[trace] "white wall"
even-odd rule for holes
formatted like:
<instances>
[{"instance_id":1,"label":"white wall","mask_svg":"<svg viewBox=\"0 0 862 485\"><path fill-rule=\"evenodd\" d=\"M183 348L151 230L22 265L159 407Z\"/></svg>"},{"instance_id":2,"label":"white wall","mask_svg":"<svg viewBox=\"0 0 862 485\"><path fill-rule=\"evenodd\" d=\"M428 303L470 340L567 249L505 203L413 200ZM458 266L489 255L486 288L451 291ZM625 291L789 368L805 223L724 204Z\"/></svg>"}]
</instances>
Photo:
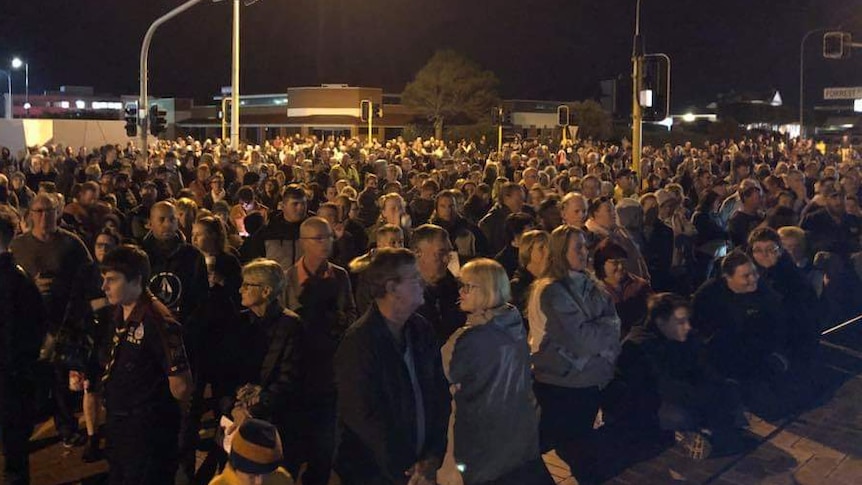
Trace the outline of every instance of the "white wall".
<instances>
[{"instance_id":1,"label":"white wall","mask_svg":"<svg viewBox=\"0 0 862 485\"><path fill-rule=\"evenodd\" d=\"M0 119L0 146L9 147L15 154L28 146L48 144L60 144L67 146L91 148L107 144L117 144L124 145L132 139L126 136L124 120L61 120L39 119L20 119L8 120Z\"/></svg>"}]
</instances>

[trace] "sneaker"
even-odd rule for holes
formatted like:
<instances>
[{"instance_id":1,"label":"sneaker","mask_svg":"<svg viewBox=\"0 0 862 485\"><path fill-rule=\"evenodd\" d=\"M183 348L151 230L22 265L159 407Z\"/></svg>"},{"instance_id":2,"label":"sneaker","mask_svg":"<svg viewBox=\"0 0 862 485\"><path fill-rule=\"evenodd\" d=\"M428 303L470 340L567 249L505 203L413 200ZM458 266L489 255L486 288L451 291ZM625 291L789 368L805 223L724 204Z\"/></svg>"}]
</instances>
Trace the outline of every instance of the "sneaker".
<instances>
[{"instance_id":1,"label":"sneaker","mask_svg":"<svg viewBox=\"0 0 862 485\"><path fill-rule=\"evenodd\" d=\"M99 438L96 436L89 436L86 446L82 455L82 461L85 463L93 463L102 460L102 453L99 447Z\"/></svg>"},{"instance_id":2,"label":"sneaker","mask_svg":"<svg viewBox=\"0 0 862 485\"><path fill-rule=\"evenodd\" d=\"M687 456L695 460L704 460L710 456L712 449L712 445L709 438L705 434L698 432L681 432L677 431L675 434L675 441L678 446L684 450Z\"/></svg>"},{"instance_id":3,"label":"sneaker","mask_svg":"<svg viewBox=\"0 0 862 485\"><path fill-rule=\"evenodd\" d=\"M70 449L76 447L82 446L87 441L87 437L78 432L75 432L70 435L62 439L62 444L64 448Z\"/></svg>"}]
</instances>

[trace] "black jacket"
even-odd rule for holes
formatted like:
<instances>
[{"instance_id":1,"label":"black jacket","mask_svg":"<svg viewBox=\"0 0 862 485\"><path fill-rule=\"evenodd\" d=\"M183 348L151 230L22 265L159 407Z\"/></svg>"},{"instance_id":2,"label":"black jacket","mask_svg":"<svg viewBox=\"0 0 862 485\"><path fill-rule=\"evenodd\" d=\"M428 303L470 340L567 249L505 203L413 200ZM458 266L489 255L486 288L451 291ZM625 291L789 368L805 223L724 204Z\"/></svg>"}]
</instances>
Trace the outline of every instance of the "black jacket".
<instances>
[{"instance_id":1,"label":"black jacket","mask_svg":"<svg viewBox=\"0 0 862 485\"><path fill-rule=\"evenodd\" d=\"M159 241L150 233L143 240L142 247L149 257L151 269L151 276L147 287L173 314L184 327L184 335L189 336L189 331L198 330L195 327L203 323L194 319L194 313L206 301L209 285L205 258L199 250L183 241L179 235L169 241Z\"/></svg>"},{"instance_id":2,"label":"black jacket","mask_svg":"<svg viewBox=\"0 0 862 485\"><path fill-rule=\"evenodd\" d=\"M466 320L466 314L460 310L458 302L460 297L458 283L453 274L447 270L446 275L434 285L426 285L424 292L424 304L417 309L416 313L424 317L433 327L437 335L440 347L444 344L454 331L463 326Z\"/></svg>"},{"instance_id":3,"label":"black jacket","mask_svg":"<svg viewBox=\"0 0 862 485\"><path fill-rule=\"evenodd\" d=\"M452 222L445 221L436 217L431 218L430 223L438 225L447 230L451 244L459 255L460 264L463 265L470 260L479 257L484 257L489 256L488 251L488 244L484 234L477 226L457 214L456 217Z\"/></svg>"},{"instance_id":4,"label":"black jacket","mask_svg":"<svg viewBox=\"0 0 862 485\"><path fill-rule=\"evenodd\" d=\"M47 330L45 325L46 319L41 295L35 285L21 267L15 264L11 253L7 252L0 254L0 378L0 398L4 391L5 383L8 377L14 377L30 371L38 358L41 346Z\"/></svg>"},{"instance_id":5,"label":"black jacket","mask_svg":"<svg viewBox=\"0 0 862 485\"><path fill-rule=\"evenodd\" d=\"M368 483L407 484L405 471L418 461L432 457L442 460L446 449L450 399L442 367L438 343L433 329L425 319L415 314L404 324L405 339L410 345L424 409L425 439L417 453L417 408L410 376L403 354L375 303L347 332L336 354L335 367L341 440L336 454L335 469L346 483Z\"/></svg>"}]
</instances>

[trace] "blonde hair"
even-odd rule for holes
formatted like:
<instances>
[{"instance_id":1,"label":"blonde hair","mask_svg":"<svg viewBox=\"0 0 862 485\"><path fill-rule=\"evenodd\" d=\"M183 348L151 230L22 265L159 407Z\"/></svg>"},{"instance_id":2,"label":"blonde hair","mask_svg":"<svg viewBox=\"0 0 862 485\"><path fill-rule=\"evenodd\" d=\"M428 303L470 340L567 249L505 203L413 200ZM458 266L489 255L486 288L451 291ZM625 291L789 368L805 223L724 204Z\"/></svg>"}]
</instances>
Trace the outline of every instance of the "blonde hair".
<instances>
[{"instance_id":1,"label":"blonde hair","mask_svg":"<svg viewBox=\"0 0 862 485\"><path fill-rule=\"evenodd\" d=\"M797 226L784 226L777 230L779 237L783 238L787 238L796 240L802 247L803 251L807 252L807 239L805 231L801 228Z\"/></svg>"},{"instance_id":2,"label":"blonde hair","mask_svg":"<svg viewBox=\"0 0 862 485\"><path fill-rule=\"evenodd\" d=\"M538 245L543 245L547 246L549 241L549 233L542 230L531 230L522 234L519 245L519 252L518 257L520 266L526 267L530 262L534 248Z\"/></svg>"},{"instance_id":3,"label":"blonde hair","mask_svg":"<svg viewBox=\"0 0 862 485\"><path fill-rule=\"evenodd\" d=\"M486 258L477 258L466 264L461 270L461 277L468 277L476 279L476 286L470 290L479 292L478 305L484 310L498 307L509 302L511 295L510 283L506 271L497 261Z\"/></svg>"},{"instance_id":4,"label":"blonde hair","mask_svg":"<svg viewBox=\"0 0 862 485\"><path fill-rule=\"evenodd\" d=\"M252 276L260 279L263 285L270 287L271 291L269 298L270 303L280 298L285 288L285 277L283 268L278 262L269 259L259 258L246 264L242 269L242 276L244 280L248 276Z\"/></svg>"},{"instance_id":5,"label":"blonde hair","mask_svg":"<svg viewBox=\"0 0 862 485\"><path fill-rule=\"evenodd\" d=\"M549 259L546 277L552 280L561 280L568 276L570 269L567 257L568 247L573 238L580 237L585 237L583 231L572 226L565 225L561 225L554 230L550 235L549 240Z\"/></svg>"}]
</instances>

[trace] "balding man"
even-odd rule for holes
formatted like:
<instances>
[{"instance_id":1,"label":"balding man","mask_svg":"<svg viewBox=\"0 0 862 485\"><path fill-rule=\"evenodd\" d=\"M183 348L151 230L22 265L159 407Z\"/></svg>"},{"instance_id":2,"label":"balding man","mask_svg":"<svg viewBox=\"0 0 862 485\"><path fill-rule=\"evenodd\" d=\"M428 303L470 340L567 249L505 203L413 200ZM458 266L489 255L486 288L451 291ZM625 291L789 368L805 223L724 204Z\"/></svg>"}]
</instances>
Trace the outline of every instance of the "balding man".
<instances>
[{"instance_id":1,"label":"balding man","mask_svg":"<svg viewBox=\"0 0 862 485\"><path fill-rule=\"evenodd\" d=\"M171 202L159 201L151 207L149 217L149 231L142 241L142 247L149 257L151 268L149 280L145 282L149 290L170 310L181 325L192 371L197 378L199 369L199 345L205 333L205 324L198 315L200 309L206 304L209 285L205 258L199 250L187 243L179 232L175 206ZM202 389L196 389L192 402L192 413L183 419L180 444L180 471L189 477L194 476L194 450L202 403Z\"/></svg>"},{"instance_id":2,"label":"balding man","mask_svg":"<svg viewBox=\"0 0 862 485\"><path fill-rule=\"evenodd\" d=\"M333 250L334 233L327 220L321 217L310 217L300 225L300 243L303 255L286 273L285 305L300 315L303 328L304 368L303 393L304 424L303 439L308 465L302 479L303 483L313 485L326 485L329 480L335 443L336 407L336 394L333 365L335 352L347 328L356 320L357 316L349 275L345 269L329 262Z\"/></svg>"},{"instance_id":3,"label":"balding man","mask_svg":"<svg viewBox=\"0 0 862 485\"><path fill-rule=\"evenodd\" d=\"M587 200L582 193L572 192L565 195L560 203L562 220L564 224L580 229L584 229L584 225L587 217L588 205Z\"/></svg>"}]
</instances>

